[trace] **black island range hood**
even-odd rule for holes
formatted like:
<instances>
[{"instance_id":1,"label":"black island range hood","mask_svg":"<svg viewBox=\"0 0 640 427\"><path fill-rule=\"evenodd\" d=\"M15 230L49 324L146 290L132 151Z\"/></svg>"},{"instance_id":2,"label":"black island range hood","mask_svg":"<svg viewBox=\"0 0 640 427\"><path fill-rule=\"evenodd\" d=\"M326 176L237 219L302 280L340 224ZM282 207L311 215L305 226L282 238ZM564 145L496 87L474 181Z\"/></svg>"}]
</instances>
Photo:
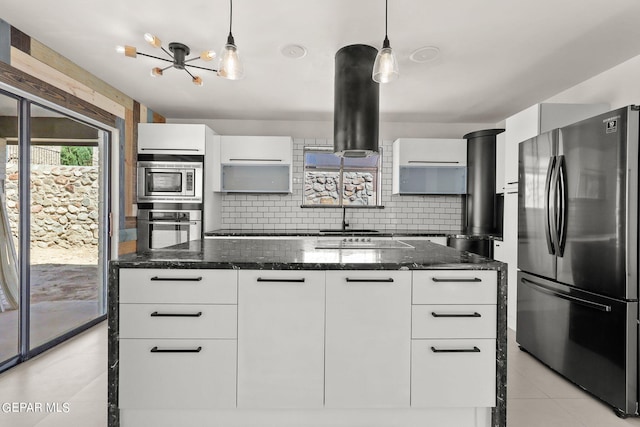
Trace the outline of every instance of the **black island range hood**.
<instances>
[{"instance_id":1,"label":"black island range hood","mask_svg":"<svg viewBox=\"0 0 640 427\"><path fill-rule=\"evenodd\" d=\"M355 44L343 47L335 54L334 130L334 153L344 157L365 157L379 151L379 84L372 79L372 70L378 50L370 45Z\"/></svg>"}]
</instances>

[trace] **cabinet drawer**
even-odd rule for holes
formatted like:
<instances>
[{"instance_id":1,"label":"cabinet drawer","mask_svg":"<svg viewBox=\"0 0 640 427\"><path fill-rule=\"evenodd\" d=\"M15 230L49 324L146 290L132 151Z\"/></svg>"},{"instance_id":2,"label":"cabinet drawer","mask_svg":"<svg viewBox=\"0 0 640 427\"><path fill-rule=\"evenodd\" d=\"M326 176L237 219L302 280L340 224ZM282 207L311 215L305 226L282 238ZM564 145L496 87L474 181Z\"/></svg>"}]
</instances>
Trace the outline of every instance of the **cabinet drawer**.
<instances>
[{"instance_id":1,"label":"cabinet drawer","mask_svg":"<svg viewBox=\"0 0 640 427\"><path fill-rule=\"evenodd\" d=\"M120 320L120 338L196 338L200 339L215 338L235 339L237 334L237 305L194 305L162 304L119 304Z\"/></svg>"},{"instance_id":2,"label":"cabinet drawer","mask_svg":"<svg viewBox=\"0 0 640 427\"><path fill-rule=\"evenodd\" d=\"M495 340L476 340L412 340L412 360L411 407L495 407Z\"/></svg>"},{"instance_id":3,"label":"cabinet drawer","mask_svg":"<svg viewBox=\"0 0 640 427\"><path fill-rule=\"evenodd\" d=\"M231 270L169 269L120 269L120 303L145 303L224 304L237 304L237 271Z\"/></svg>"},{"instance_id":4,"label":"cabinet drawer","mask_svg":"<svg viewBox=\"0 0 640 427\"><path fill-rule=\"evenodd\" d=\"M413 305L412 310L412 338L496 338L496 305Z\"/></svg>"},{"instance_id":5,"label":"cabinet drawer","mask_svg":"<svg viewBox=\"0 0 640 427\"><path fill-rule=\"evenodd\" d=\"M236 340L141 340L121 339L119 343L120 348L119 365L119 405L121 409L185 409L234 408L236 404Z\"/></svg>"},{"instance_id":6,"label":"cabinet drawer","mask_svg":"<svg viewBox=\"0 0 640 427\"><path fill-rule=\"evenodd\" d=\"M430 270L428 271L413 271L413 304L496 304L497 294L497 271L477 270Z\"/></svg>"}]
</instances>

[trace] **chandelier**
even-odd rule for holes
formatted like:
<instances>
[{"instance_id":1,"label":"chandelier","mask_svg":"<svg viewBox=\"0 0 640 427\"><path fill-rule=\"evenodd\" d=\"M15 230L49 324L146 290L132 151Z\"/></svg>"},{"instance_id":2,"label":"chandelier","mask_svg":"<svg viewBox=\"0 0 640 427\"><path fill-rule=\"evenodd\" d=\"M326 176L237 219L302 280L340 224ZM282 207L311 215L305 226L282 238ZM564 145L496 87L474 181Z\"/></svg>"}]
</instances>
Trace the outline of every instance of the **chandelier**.
<instances>
[{"instance_id":1,"label":"chandelier","mask_svg":"<svg viewBox=\"0 0 640 427\"><path fill-rule=\"evenodd\" d=\"M178 42L172 42L168 44L168 49L163 46L161 40L153 34L147 33L143 37L153 48L159 48L169 57L167 58L140 52L133 46L118 46L116 50L128 57L136 58L139 55L170 63L165 67L153 67L150 74L155 77L160 77L168 69L173 68L186 71L192 79L193 83L198 86L203 86L203 79L191 69L215 72L217 76L232 80L237 80L244 77L244 69L239 57L238 50L231 30L232 26L232 0L230 0L230 15L229 32L226 44L224 45L217 69L199 66L190 63L195 60L212 61L217 56L215 51L209 50L201 52L199 56L188 58L191 52L190 48L185 44Z\"/></svg>"}]
</instances>

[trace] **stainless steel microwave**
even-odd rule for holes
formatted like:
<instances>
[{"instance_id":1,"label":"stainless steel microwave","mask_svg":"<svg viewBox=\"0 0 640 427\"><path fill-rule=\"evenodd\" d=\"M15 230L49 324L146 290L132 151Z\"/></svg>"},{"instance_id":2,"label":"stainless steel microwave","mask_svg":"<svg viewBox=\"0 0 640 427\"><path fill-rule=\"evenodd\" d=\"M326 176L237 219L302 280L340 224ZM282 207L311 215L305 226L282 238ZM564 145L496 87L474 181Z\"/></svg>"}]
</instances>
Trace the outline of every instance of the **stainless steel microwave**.
<instances>
[{"instance_id":1,"label":"stainless steel microwave","mask_svg":"<svg viewBox=\"0 0 640 427\"><path fill-rule=\"evenodd\" d=\"M147 161L146 161L138 161L137 166L137 202L142 203L202 203L203 169L202 162Z\"/></svg>"}]
</instances>

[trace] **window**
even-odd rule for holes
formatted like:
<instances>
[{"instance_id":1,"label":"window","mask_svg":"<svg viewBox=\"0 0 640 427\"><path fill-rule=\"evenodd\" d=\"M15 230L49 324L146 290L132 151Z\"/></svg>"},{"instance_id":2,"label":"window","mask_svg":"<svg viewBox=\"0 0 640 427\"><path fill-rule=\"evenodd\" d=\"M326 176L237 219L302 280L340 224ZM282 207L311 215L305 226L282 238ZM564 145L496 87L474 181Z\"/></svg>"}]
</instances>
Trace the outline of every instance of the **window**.
<instances>
[{"instance_id":1,"label":"window","mask_svg":"<svg viewBox=\"0 0 640 427\"><path fill-rule=\"evenodd\" d=\"M304 148L304 183L303 206L380 206L380 182L379 169L381 154L376 154L362 158L344 158L336 155L329 148Z\"/></svg>"}]
</instances>

